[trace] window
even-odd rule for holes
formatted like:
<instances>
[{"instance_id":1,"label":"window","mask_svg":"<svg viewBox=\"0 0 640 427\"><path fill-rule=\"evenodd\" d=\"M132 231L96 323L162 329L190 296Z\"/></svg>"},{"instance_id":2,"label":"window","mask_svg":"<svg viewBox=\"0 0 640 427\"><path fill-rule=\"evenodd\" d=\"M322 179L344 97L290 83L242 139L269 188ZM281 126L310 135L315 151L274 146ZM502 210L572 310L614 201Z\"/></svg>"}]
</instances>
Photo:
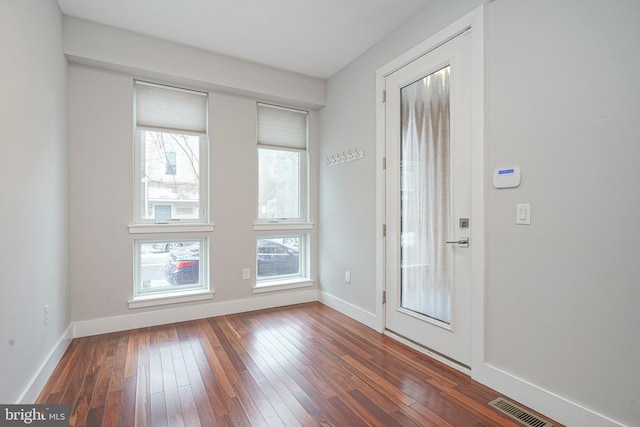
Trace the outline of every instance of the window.
<instances>
[{"instance_id":1,"label":"window","mask_svg":"<svg viewBox=\"0 0 640 427\"><path fill-rule=\"evenodd\" d=\"M304 254L300 251L305 247L302 243L303 237L298 235L292 236L257 238L257 253L256 268L258 281L267 279L268 280L300 277L304 276L303 265L302 261Z\"/></svg>"},{"instance_id":2,"label":"window","mask_svg":"<svg viewBox=\"0 0 640 427\"><path fill-rule=\"evenodd\" d=\"M260 292L312 285L309 279L308 232L312 226L308 221L307 197L308 179L307 173L308 155L308 112L284 107L262 104L257 105L258 126L257 133L258 171L258 204L257 223L253 228L262 232L256 239L256 283L254 292Z\"/></svg>"},{"instance_id":3,"label":"window","mask_svg":"<svg viewBox=\"0 0 640 427\"><path fill-rule=\"evenodd\" d=\"M166 157L165 172L166 175L176 175L176 152L174 151L169 151L165 152Z\"/></svg>"},{"instance_id":4,"label":"window","mask_svg":"<svg viewBox=\"0 0 640 427\"><path fill-rule=\"evenodd\" d=\"M259 152L259 175L260 179L259 200L259 219L278 220L297 219L301 218L300 193L300 153L281 150L276 150L261 148Z\"/></svg>"},{"instance_id":5,"label":"window","mask_svg":"<svg viewBox=\"0 0 640 427\"><path fill-rule=\"evenodd\" d=\"M258 104L258 216L258 221L294 221L299 222L306 221L307 155L307 112L303 111L263 104Z\"/></svg>"},{"instance_id":6,"label":"window","mask_svg":"<svg viewBox=\"0 0 640 427\"><path fill-rule=\"evenodd\" d=\"M134 84L135 116L134 225L129 227L130 233L145 233L145 239L134 239L134 299L128 303L130 308L174 302L194 301L200 299L211 298L208 269L209 261L208 251L209 241L207 237L193 234L208 231L209 225L208 182L208 138L207 133L208 97L206 93L137 81ZM162 233L172 233L170 240L164 237ZM181 237L181 233L189 233L186 237Z\"/></svg>"},{"instance_id":7,"label":"window","mask_svg":"<svg viewBox=\"0 0 640 427\"><path fill-rule=\"evenodd\" d=\"M204 237L195 239L167 240L135 240L134 254L136 258L135 281L138 285L135 290L135 297L174 293L178 290L181 294L187 291L208 290L208 279L207 262L200 262L207 259L208 240Z\"/></svg>"},{"instance_id":8,"label":"window","mask_svg":"<svg viewBox=\"0 0 640 427\"><path fill-rule=\"evenodd\" d=\"M170 205L165 205L157 204L155 205L154 206L154 218L157 219L171 219L172 217L172 206Z\"/></svg>"},{"instance_id":9,"label":"window","mask_svg":"<svg viewBox=\"0 0 640 427\"><path fill-rule=\"evenodd\" d=\"M164 223L169 219L173 222L189 222L204 223L208 222L207 156L208 150L207 125L207 94L193 91L137 81L135 85L136 159L136 202L135 223ZM172 215L178 205L182 208L191 207L191 215Z\"/></svg>"}]
</instances>

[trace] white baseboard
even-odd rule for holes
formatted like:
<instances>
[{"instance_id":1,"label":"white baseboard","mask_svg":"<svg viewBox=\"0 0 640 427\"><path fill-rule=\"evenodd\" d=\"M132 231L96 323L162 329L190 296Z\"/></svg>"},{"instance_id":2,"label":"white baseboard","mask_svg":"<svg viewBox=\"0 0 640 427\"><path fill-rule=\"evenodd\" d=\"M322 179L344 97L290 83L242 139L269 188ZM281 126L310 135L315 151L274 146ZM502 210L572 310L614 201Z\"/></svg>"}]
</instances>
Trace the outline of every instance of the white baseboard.
<instances>
[{"instance_id":1,"label":"white baseboard","mask_svg":"<svg viewBox=\"0 0 640 427\"><path fill-rule=\"evenodd\" d=\"M491 365L485 363L482 374L482 378L475 378L481 383L505 395L506 398L515 400L563 424L570 426L591 427L627 427L626 425L570 400Z\"/></svg>"},{"instance_id":2,"label":"white baseboard","mask_svg":"<svg viewBox=\"0 0 640 427\"><path fill-rule=\"evenodd\" d=\"M319 297L319 301L328 306L340 312L365 325L377 331L379 322L375 314L366 311L354 305L327 293L323 292L320 292Z\"/></svg>"},{"instance_id":3,"label":"white baseboard","mask_svg":"<svg viewBox=\"0 0 640 427\"><path fill-rule=\"evenodd\" d=\"M79 321L73 323L73 338L160 325L165 324L211 317L245 312L309 302L318 301L318 290L313 289L280 294L264 295L258 297L239 300L227 301L173 308L169 308L119 316Z\"/></svg>"},{"instance_id":4,"label":"white baseboard","mask_svg":"<svg viewBox=\"0 0 640 427\"><path fill-rule=\"evenodd\" d=\"M58 341L49 353L40 367L36 372L26 387L17 400L16 404L33 404L36 400L40 393L61 359L72 340L72 325L69 325Z\"/></svg>"}]
</instances>

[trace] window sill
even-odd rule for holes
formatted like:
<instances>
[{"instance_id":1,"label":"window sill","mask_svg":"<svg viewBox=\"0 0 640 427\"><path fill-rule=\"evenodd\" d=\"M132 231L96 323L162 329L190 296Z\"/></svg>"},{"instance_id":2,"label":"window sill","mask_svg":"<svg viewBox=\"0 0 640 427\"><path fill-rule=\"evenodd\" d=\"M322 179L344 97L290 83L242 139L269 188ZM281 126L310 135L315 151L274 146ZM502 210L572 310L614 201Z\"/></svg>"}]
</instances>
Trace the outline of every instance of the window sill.
<instances>
[{"instance_id":1,"label":"window sill","mask_svg":"<svg viewBox=\"0 0 640 427\"><path fill-rule=\"evenodd\" d=\"M253 228L256 231L283 230L308 230L313 229L315 224L308 222L279 222L275 221L273 222L262 222L254 223Z\"/></svg>"},{"instance_id":2,"label":"window sill","mask_svg":"<svg viewBox=\"0 0 640 427\"><path fill-rule=\"evenodd\" d=\"M140 234L163 233L175 233L198 232L214 232L215 224L201 224L185 223L183 224L136 224L128 226L129 234Z\"/></svg>"},{"instance_id":3,"label":"window sill","mask_svg":"<svg viewBox=\"0 0 640 427\"><path fill-rule=\"evenodd\" d=\"M306 287L310 287L314 285L315 281L310 279L304 278L296 278L296 279L268 282L263 282L253 287L253 293L259 293L272 292L276 291L293 289Z\"/></svg>"},{"instance_id":4,"label":"window sill","mask_svg":"<svg viewBox=\"0 0 640 427\"><path fill-rule=\"evenodd\" d=\"M203 291L200 290L196 291L186 292L178 294L176 293L160 295L155 295L138 297L128 301L129 309L133 309L140 308L163 305L174 304L197 301L213 299L214 292L210 291Z\"/></svg>"}]
</instances>

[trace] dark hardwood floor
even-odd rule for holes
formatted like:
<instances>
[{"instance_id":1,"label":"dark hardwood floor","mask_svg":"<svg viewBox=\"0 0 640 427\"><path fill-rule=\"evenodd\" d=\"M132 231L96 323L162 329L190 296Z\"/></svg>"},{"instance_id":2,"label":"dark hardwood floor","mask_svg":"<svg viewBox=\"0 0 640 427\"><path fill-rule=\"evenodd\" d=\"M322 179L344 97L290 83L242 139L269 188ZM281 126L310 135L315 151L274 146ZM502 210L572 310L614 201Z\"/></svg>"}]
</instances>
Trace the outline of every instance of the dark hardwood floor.
<instances>
[{"instance_id":1,"label":"dark hardwood floor","mask_svg":"<svg viewBox=\"0 0 640 427\"><path fill-rule=\"evenodd\" d=\"M40 395L37 403L62 403L70 405L72 426L339 426L523 426L488 406L499 394L473 381L468 377L358 323L319 302L281 308L205 319L142 329L74 339Z\"/></svg>"}]
</instances>

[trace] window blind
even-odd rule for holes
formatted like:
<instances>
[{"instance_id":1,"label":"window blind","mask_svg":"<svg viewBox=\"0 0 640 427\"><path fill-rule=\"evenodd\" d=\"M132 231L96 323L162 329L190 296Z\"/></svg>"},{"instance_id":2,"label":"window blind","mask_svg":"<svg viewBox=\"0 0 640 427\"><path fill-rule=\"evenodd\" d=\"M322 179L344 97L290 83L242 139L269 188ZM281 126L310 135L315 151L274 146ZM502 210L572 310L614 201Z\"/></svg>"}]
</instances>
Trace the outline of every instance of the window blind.
<instances>
[{"instance_id":1,"label":"window blind","mask_svg":"<svg viewBox=\"0 0 640 427\"><path fill-rule=\"evenodd\" d=\"M263 104L258 104L257 110L258 120L258 145L298 149L303 150L307 150L307 119L308 113L304 111L291 109Z\"/></svg>"},{"instance_id":2,"label":"window blind","mask_svg":"<svg viewBox=\"0 0 640 427\"><path fill-rule=\"evenodd\" d=\"M207 93L186 90L137 81L135 85L136 115L136 126L163 129L174 131L183 131L199 133L206 133Z\"/></svg>"}]
</instances>

